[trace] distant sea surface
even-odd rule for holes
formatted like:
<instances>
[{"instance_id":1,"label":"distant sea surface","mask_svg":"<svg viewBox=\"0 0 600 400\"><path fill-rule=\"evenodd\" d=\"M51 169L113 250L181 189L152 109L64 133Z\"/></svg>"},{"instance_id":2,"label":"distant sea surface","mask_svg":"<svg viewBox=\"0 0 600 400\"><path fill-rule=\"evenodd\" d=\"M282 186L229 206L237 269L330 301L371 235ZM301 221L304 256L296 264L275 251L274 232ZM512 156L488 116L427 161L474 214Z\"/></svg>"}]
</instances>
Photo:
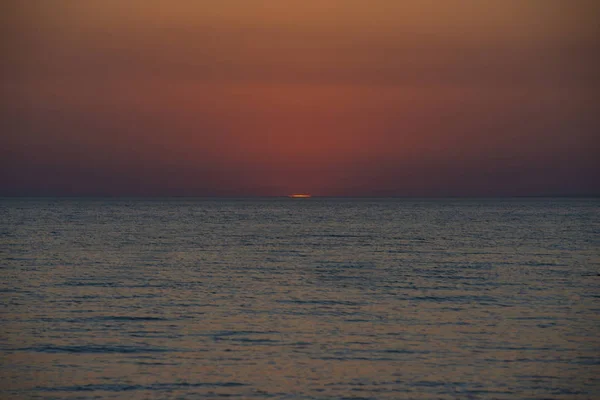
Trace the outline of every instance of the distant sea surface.
<instances>
[{"instance_id":1,"label":"distant sea surface","mask_svg":"<svg viewBox=\"0 0 600 400\"><path fill-rule=\"evenodd\" d=\"M600 399L600 200L536 198L504 199L337 199L333 198L205 199L0 199L0 296L0 399L174 399L231 397L245 399Z\"/></svg>"}]
</instances>

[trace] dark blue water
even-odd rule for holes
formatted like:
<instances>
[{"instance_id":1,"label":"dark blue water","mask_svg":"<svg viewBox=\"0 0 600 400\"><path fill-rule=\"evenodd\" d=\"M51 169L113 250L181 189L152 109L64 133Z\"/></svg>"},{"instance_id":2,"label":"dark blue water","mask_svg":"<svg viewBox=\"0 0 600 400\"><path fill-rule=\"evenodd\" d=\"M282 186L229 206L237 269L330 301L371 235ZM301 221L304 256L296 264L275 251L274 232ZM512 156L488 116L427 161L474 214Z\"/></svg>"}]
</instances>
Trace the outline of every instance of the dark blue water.
<instances>
[{"instance_id":1,"label":"dark blue water","mask_svg":"<svg viewBox=\"0 0 600 400\"><path fill-rule=\"evenodd\" d=\"M110 398L143 399L199 398L288 399L600 399L600 202L596 199L413 200L405 199L277 199L228 200L188 199L145 200L107 199L0 199L1 337L0 398Z\"/></svg>"}]
</instances>

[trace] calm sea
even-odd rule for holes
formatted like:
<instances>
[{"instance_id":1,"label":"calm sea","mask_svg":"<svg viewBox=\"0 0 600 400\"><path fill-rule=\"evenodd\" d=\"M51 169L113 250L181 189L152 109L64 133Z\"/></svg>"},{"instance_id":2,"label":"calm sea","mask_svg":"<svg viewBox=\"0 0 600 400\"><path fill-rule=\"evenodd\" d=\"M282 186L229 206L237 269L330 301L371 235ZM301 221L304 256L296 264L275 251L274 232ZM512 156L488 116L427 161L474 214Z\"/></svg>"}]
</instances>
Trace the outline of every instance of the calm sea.
<instances>
[{"instance_id":1,"label":"calm sea","mask_svg":"<svg viewBox=\"0 0 600 400\"><path fill-rule=\"evenodd\" d=\"M596 199L278 199L0 199L1 328L0 335L0 398L58 398L186 399L190 398L297 399L600 399L600 201Z\"/></svg>"}]
</instances>

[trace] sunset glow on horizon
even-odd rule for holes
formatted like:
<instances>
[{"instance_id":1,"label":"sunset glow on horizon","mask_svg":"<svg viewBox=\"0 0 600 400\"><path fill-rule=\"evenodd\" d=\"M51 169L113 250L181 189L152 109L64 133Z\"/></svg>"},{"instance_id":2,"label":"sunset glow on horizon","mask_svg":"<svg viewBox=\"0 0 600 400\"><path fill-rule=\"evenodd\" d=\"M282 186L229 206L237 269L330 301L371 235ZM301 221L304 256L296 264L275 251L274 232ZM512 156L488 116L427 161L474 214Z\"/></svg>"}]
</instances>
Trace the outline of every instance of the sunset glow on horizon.
<instances>
[{"instance_id":1,"label":"sunset glow on horizon","mask_svg":"<svg viewBox=\"0 0 600 400\"><path fill-rule=\"evenodd\" d=\"M597 182L600 118L597 112L598 70L598 3L591 1L538 0L483 2L473 0L451 1L342 0L306 1L227 0L216 2L138 0L22 2L11 0L0 6L4 38L0 107L5 122L0 140L0 195L287 196L299 188L321 196L431 196L562 195L600 194Z\"/></svg>"}]
</instances>

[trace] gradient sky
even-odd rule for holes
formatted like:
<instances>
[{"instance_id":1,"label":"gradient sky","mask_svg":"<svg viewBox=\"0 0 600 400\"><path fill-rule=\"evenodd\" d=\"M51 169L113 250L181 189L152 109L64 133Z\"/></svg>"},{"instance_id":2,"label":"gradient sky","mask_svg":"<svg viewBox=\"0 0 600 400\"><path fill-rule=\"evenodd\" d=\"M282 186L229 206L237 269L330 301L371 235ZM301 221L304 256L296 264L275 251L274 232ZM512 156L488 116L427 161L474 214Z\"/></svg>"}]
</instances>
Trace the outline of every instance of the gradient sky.
<instances>
[{"instance_id":1,"label":"gradient sky","mask_svg":"<svg viewBox=\"0 0 600 400\"><path fill-rule=\"evenodd\" d=\"M0 116L0 195L163 195L226 196L283 195L293 192L310 192L316 195L385 196L561 195L600 194L600 103L598 93L600 89L600 2L592 0L413 0L271 0L165 1L141 0L29 1L9 0L0 4Z\"/></svg>"}]
</instances>

